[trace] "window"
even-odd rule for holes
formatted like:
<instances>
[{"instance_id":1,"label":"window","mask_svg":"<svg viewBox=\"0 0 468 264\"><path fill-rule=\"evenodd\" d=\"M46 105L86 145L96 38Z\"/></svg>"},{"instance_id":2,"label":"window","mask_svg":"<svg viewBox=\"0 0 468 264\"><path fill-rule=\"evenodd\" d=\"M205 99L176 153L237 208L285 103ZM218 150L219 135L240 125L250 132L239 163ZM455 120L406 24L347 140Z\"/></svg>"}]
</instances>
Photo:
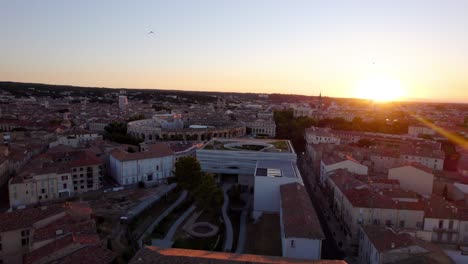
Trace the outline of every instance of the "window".
<instances>
[{"instance_id":1,"label":"window","mask_svg":"<svg viewBox=\"0 0 468 264\"><path fill-rule=\"evenodd\" d=\"M156 165L156 170L159 171L159 165Z\"/></svg>"},{"instance_id":2,"label":"window","mask_svg":"<svg viewBox=\"0 0 468 264\"><path fill-rule=\"evenodd\" d=\"M293 240L291 240L291 248L295 248L295 241Z\"/></svg>"},{"instance_id":3,"label":"window","mask_svg":"<svg viewBox=\"0 0 468 264\"><path fill-rule=\"evenodd\" d=\"M404 226L405 228L405 221L403 220L401 220L399 224L399 227L403 228Z\"/></svg>"},{"instance_id":4,"label":"window","mask_svg":"<svg viewBox=\"0 0 468 264\"><path fill-rule=\"evenodd\" d=\"M43 194L45 193L45 189L43 187L41 190L42 195Z\"/></svg>"},{"instance_id":5,"label":"window","mask_svg":"<svg viewBox=\"0 0 468 264\"><path fill-rule=\"evenodd\" d=\"M450 220L449 223L449 229L453 229L454 224L453 220Z\"/></svg>"},{"instance_id":6,"label":"window","mask_svg":"<svg viewBox=\"0 0 468 264\"><path fill-rule=\"evenodd\" d=\"M80 168L80 171L83 171L83 168Z\"/></svg>"},{"instance_id":7,"label":"window","mask_svg":"<svg viewBox=\"0 0 468 264\"><path fill-rule=\"evenodd\" d=\"M374 219L373 222L374 225L380 225L380 220L378 219Z\"/></svg>"},{"instance_id":8,"label":"window","mask_svg":"<svg viewBox=\"0 0 468 264\"><path fill-rule=\"evenodd\" d=\"M385 224L388 226L391 226L392 225L392 221L390 220L386 220Z\"/></svg>"},{"instance_id":9,"label":"window","mask_svg":"<svg viewBox=\"0 0 468 264\"><path fill-rule=\"evenodd\" d=\"M439 220L438 228L443 228L443 220Z\"/></svg>"},{"instance_id":10,"label":"window","mask_svg":"<svg viewBox=\"0 0 468 264\"><path fill-rule=\"evenodd\" d=\"M422 222L418 221L417 223L416 221L416 227L418 228L422 228Z\"/></svg>"},{"instance_id":11,"label":"window","mask_svg":"<svg viewBox=\"0 0 468 264\"><path fill-rule=\"evenodd\" d=\"M148 179L146 180L151 181L153 180L153 176L154 175L150 174L148 175Z\"/></svg>"},{"instance_id":12,"label":"window","mask_svg":"<svg viewBox=\"0 0 468 264\"><path fill-rule=\"evenodd\" d=\"M67 184L65 182L63 185L63 189L67 189Z\"/></svg>"},{"instance_id":13,"label":"window","mask_svg":"<svg viewBox=\"0 0 468 264\"><path fill-rule=\"evenodd\" d=\"M76 172L77 171L76 168L73 168L73 172Z\"/></svg>"}]
</instances>

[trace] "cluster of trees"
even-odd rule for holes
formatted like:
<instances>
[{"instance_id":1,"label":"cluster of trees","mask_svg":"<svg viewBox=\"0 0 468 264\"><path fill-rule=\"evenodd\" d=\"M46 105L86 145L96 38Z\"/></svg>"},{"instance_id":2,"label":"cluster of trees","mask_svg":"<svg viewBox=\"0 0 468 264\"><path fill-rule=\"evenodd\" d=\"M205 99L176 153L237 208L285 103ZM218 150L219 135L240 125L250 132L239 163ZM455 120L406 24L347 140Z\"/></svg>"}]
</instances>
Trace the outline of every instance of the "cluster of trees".
<instances>
[{"instance_id":1,"label":"cluster of trees","mask_svg":"<svg viewBox=\"0 0 468 264\"><path fill-rule=\"evenodd\" d=\"M317 125L317 122L313 119L308 117L304 117L294 118L293 110L286 110L282 111L274 111L274 118L276 125L276 137L282 139L290 139L297 153L298 152L303 152L305 149L305 141L304 134L306 128Z\"/></svg>"},{"instance_id":2,"label":"cluster of trees","mask_svg":"<svg viewBox=\"0 0 468 264\"><path fill-rule=\"evenodd\" d=\"M127 127L126 123L116 122L112 122L104 128L105 132L104 134L104 138L109 140L123 144L138 145L142 142L144 141L142 140L134 137L127 134Z\"/></svg>"},{"instance_id":3,"label":"cluster of trees","mask_svg":"<svg viewBox=\"0 0 468 264\"><path fill-rule=\"evenodd\" d=\"M294 118L294 114L292 109L287 110L277 111L274 112L274 119L277 127L276 132L276 138L290 139L297 152L303 152L305 148L305 141L304 137L305 129L312 126L323 127L329 127L336 130L358 131L393 134L406 134L407 132L409 123L406 119L402 118L395 121L388 121L382 118L382 119L365 122L359 117L354 118L352 121L348 121L341 117L331 118L327 118L318 120L308 117L302 117ZM367 147L371 146L371 142L362 142L362 147Z\"/></svg>"},{"instance_id":4,"label":"cluster of trees","mask_svg":"<svg viewBox=\"0 0 468 264\"><path fill-rule=\"evenodd\" d=\"M384 119L378 119L367 122L365 122L359 117L355 117L352 121L348 121L340 117L334 118L328 118L322 119L316 122L318 127L329 127L336 130L358 131L367 132L381 133L392 134L407 134L409 122L403 119L395 121L388 121Z\"/></svg>"},{"instance_id":5,"label":"cluster of trees","mask_svg":"<svg viewBox=\"0 0 468 264\"><path fill-rule=\"evenodd\" d=\"M176 162L174 175L177 181L179 187L188 190L190 197L194 199L198 208L204 210L215 212L221 208L223 201L223 193L216 183L214 178L202 172L200 165L196 158L192 157L183 157Z\"/></svg>"}]
</instances>

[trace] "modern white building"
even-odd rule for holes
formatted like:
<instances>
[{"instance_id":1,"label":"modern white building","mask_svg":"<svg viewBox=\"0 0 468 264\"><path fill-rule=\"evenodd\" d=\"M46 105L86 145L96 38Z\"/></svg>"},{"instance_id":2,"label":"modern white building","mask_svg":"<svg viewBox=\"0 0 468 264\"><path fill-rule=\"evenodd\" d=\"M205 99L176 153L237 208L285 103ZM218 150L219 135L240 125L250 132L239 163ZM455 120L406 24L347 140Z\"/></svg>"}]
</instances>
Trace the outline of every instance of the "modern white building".
<instances>
[{"instance_id":1,"label":"modern white building","mask_svg":"<svg viewBox=\"0 0 468 264\"><path fill-rule=\"evenodd\" d=\"M257 161L262 160L278 160L296 162L297 156L289 140L261 139L227 139L215 138L206 143L202 148L197 150L197 156L203 171L212 173L235 174L239 175L244 174L254 176L257 165Z\"/></svg>"},{"instance_id":2,"label":"modern white building","mask_svg":"<svg viewBox=\"0 0 468 264\"><path fill-rule=\"evenodd\" d=\"M257 219L264 213L279 213L281 208L280 203L281 198L280 187L282 185L292 183L299 183L303 185L302 178L294 161L270 160L259 160L256 166L254 178L254 194L253 217Z\"/></svg>"},{"instance_id":3,"label":"modern white building","mask_svg":"<svg viewBox=\"0 0 468 264\"><path fill-rule=\"evenodd\" d=\"M434 176L431 170L420 164L414 163L413 164L389 169L388 176L389 179L398 180L402 189L416 192L422 195L431 195L433 190Z\"/></svg>"},{"instance_id":4,"label":"modern white building","mask_svg":"<svg viewBox=\"0 0 468 264\"><path fill-rule=\"evenodd\" d=\"M280 220L281 230L282 256L287 257L312 260L317 260L321 259L322 240L324 240L325 236L321 228L319 220L305 188L302 184L296 183L285 184L280 186Z\"/></svg>"},{"instance_id":5,"label":"modern white building","mask_svg":"<svg viewBox=\"0 0 468 264\"><path fill-rule=\"evenodd\" d=\"M110 154L110 172L113 178L121 185L126 185L135 184L139 182L143 182L147 185L153 185L167 180L167 178L171 177L175 162L174 153L165 143L156 143L148 146L147 150L142 152L131 153L118 149L113 150Z\"/></svg>"}]
</instances>

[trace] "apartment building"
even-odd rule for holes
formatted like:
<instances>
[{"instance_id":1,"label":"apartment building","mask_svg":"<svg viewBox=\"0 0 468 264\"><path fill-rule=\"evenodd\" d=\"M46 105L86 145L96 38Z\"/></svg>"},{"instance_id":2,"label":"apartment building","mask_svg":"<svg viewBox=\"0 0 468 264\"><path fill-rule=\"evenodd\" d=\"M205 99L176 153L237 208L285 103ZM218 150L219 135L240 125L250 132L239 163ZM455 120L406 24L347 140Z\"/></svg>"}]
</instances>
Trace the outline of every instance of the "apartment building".
<instances>
[{"instance_id":1,"label":"apartment building","mask_svg":"<svg viewBox=\"0 0 468 264\"><path fill-rule=\"evenodd\" d=\"M92 152L85 150L74 150L55 148L29 162L27 167L17 175L9 180L9 194L10 206L13 208L69 197L75 194L100 189L102 178L104 174L103 169L104 162L95 156Z\"/></svg>"}]
</instances>

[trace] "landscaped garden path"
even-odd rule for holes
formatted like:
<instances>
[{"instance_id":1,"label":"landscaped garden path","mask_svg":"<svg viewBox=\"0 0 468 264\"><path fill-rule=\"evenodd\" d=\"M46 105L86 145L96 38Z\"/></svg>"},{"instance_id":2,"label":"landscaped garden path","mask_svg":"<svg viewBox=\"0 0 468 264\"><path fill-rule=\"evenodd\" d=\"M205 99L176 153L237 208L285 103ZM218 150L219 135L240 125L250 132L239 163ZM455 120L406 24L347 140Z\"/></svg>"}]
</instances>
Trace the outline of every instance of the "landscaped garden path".
<instances>
[{"instance_id":1,"label":"landscaped garden path","mask_svg":"<svg viewBox=\"0 0 468 264\"><path fill-rule=\"evenodd\" d=\"M231 184L227 184L223 186L224 202L222 208L222 214L224 221L226 233L225 242L223 250L225 252L231 252L233 243L233 228L232 223L228 215L227 211L229 204L229 196L227 195L227 191L231 188Z\"/></svg>"},{"instance_id":2,"label":"landscaped garden path","mask_svg":"<svg viewBox=\"0 0 468 264\"><path fill-rule=\"evenodd\" d=\"M167 248L171 247L173 242L172 240L178 228L187 217L196 209L196 205L193 205L185 211L177 220L171 227L164 238L165 239L159 240L161 239L156 239L152 240L152 245L155 246L167 247Z\"/></svg>"},{"instance_id":3,"label":"landscaped garden path","mask_svg":"<svg viewBox=\"0 0 468 264\"><path fill-rule=\"evenodd\" d=\"M139 248L143 247L143 239L152 232L156 225L158 224L167 216L178 206L187 198L188 193L185 189L177 200L159 216L146 230L139 238L138 241L138 245L141 247Z\"/></svg>"}]
</instances>

